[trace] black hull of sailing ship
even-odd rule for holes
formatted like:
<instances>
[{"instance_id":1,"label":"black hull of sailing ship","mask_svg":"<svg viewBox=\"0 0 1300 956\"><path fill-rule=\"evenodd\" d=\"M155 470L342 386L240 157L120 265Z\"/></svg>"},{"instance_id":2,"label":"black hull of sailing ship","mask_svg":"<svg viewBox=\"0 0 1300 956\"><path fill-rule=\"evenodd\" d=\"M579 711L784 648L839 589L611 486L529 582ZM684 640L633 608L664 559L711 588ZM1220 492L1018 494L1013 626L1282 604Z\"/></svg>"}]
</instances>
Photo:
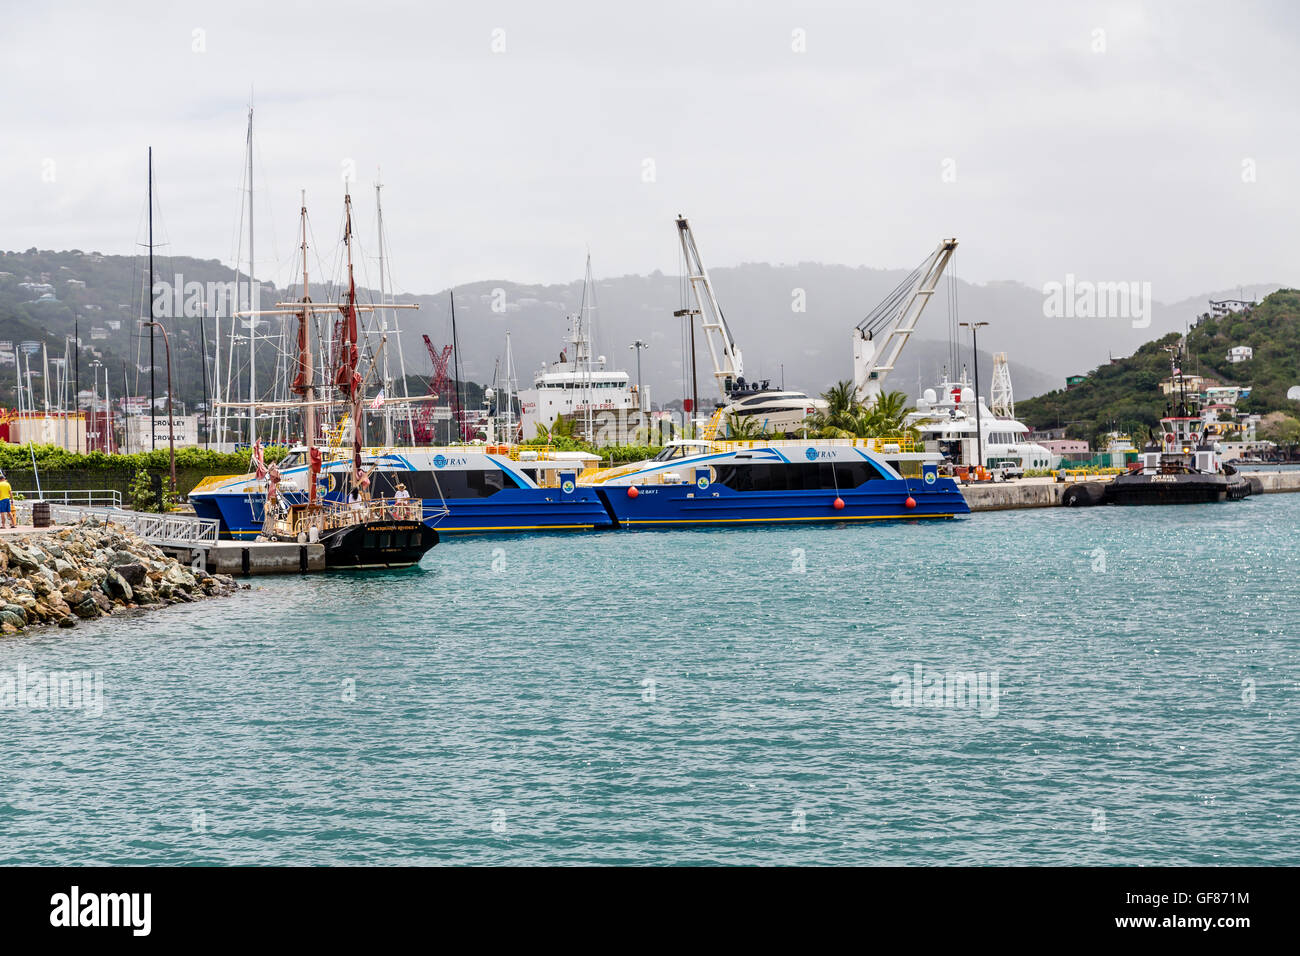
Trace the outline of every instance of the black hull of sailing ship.
<instances>
[{"instance_id":1,"label":"black hull of sailing ship","mask_svg":"<svg viewBox=\"0 0 1300 956\"><path fill-rule=\"evenodd\" d=\"M326 532L320 540L324 544L327 567L342 569L399 569L413 566L439 542L437 531L418 520L374 520L361 522Z\"/></svg>"},{"instance_id":2,"label":"black hull of sailing ship","mask_svg":"<svg viewBox=\"0 0 1300 956\"><path fill-rule=\"evenodd\" d=\"M1193 474L1154 475L1130 474L1117 476L1106 488L1105 496L1107 501L1123 505L1148 505L1206 503L1241 499L1250 495L1252 490L1250 483L1240 475L1210 474Z\"/></svg>"}]
</instances>

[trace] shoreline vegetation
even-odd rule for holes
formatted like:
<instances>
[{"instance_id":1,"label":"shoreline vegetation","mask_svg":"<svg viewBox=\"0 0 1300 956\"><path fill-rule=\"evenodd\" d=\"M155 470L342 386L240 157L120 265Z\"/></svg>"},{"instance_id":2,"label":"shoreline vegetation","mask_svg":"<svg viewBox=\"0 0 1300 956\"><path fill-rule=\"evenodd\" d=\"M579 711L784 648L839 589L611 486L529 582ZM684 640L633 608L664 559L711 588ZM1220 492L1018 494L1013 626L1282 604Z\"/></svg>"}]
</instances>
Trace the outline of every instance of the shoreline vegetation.
<instances>
[{"instance_id":1,"label":"shoreline vegetation","mask_svg":"<svg viewBox=\"0 0 1300 956\"><path fill-rule=\"evenodd\" d=\"M0 538L0 634L11 635L38 625L76 626L80 622L137 609L150 610L211 597L227 596L250 586L239 584L230 576L193 570L128 531L90 517L75 525L60 529L25 531Z\"/></svg>"}]
</instances>

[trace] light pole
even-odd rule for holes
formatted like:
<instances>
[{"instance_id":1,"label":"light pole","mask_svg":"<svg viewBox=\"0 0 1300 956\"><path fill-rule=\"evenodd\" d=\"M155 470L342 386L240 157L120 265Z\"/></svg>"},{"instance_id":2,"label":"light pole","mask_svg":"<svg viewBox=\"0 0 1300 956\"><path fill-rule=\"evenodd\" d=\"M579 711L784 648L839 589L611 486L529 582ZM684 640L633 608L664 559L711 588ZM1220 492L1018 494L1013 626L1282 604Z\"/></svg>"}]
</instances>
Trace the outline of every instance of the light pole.
<instances>
[{"instance_id":1,"label":"light pole","mask_svg":"<svg viewBox=\"0 0 1300 956\"><path fill-rule=\"evenodd\" d=\"M166 355L167 373L167 404L169 428L170 489L174 495L176 489L176 479L174 445L174 425L172 411L172 390L169 341L165 327L159 321L152 321L146 324L163 332Z\"/></svg>"},{"instance_id":2,"label":"light pole","mask_svg":"<svg viewBox=\"0 0 1300 956\"><path fill-rule=\"evenodd\" d=\"M649 348L649 343L639 339L632 344L628 348L636 351L637 372L638 410L644 412L645 410L642 386L641 363L641 351Z\"/></svg>"},{"instance_id":3,"label":"light pole","mask_svg":"<svg viewBox=\"0 0 1300 956\"><path fill-rule=\"evenodd\" d=\"M988 326L988 322L963 322L959 325L971 328L972 338L972 350L973 356L977 435L977 468L983 468L984 464L982 450L982 432L980 406L978 363L977 332L978 328Z\"/></svg>"}]
</instances>

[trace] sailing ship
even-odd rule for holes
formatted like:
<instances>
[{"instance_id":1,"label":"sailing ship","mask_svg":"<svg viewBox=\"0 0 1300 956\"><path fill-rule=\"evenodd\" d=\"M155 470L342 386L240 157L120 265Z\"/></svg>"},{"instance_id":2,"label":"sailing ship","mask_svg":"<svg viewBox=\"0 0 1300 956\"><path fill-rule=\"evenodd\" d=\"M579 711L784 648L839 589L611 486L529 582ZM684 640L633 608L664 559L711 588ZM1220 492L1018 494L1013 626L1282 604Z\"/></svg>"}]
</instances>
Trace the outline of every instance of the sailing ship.
<instances>
[{"instance_id":1,"label":"sailing ship","mask_svg":"<svg viewBox=\"0 0 1300 956\"><path fill-rule=\"evenodd\" d=\"M288 402L246 403L250 414L262 408L297 412L302 425L304 473L283 489L284 475L277 466L265 467L259 438L254 440L252 488L246 480L243 495L261 497L260 509L250 508L250 518L260 510L260 524L253 529L258 537L274 540L318 541L324 544L327 566L344 568L408 567L414 564L439 541L430 523L442 510L428 515L424 500L399 487L377 497L363 451L365 377L359 365L358 313L369 308L358 304L353 262L352 199L345 189L343 242L346 250L347 287L340 302L313 302L309 292L307 207L304 197L300 212L302 269L301 299L296 302L281 302L271 309L250 309L235 316L256 321L264 315L292 316L296 321L296 362L289 390L295 397ZM197 513L207 518L222 512L219 489L209 489L210 478L189 495ZM312 346L312 324L323 317L333 320L327 361L318 372ZM328 455L333 466L335 497L326 499L321 485ZM350 434L351 455L342 451ZM419 306L387 305L393 309Z\"/></svg>"}]
</instances>

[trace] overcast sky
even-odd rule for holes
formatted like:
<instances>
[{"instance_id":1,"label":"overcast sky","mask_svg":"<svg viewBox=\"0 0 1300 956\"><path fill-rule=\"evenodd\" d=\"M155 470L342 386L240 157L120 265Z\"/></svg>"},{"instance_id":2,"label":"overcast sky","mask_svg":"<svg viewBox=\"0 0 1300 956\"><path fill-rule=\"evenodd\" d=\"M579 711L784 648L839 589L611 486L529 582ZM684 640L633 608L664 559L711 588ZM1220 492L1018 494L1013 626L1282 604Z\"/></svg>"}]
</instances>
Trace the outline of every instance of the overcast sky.
<instances>
[{"instance_id":1,"label":"overcast sky","mask_svg":"<svg viewBox=\"0 0 1300 956\"><path fill-rule=\"evenodd\" d=\"M400 291L429 292L482 278L556 283L579 278L588 246L598 275L677 271L676 213L692 219L706 264L817 261L910 269L945 235L962 240L957 274L968 280L1145 280L1163 301L1242 283L1298 282L1296 222L1300 206L1300 16L1289 3L706 3L384 3L35 3L0 0L5 25L2 249L71 248L130 254L143 239L146 147L154 146L160 237L171 253L232 260L239 223L246 111L251 94L256 112L257 272L281 284L291 280L299 190L305 189L322 258L336 247L344 170L351 167L360 237L374 255L374 178L381 167L393 276Z\"/></svg>"}]
</instances>

